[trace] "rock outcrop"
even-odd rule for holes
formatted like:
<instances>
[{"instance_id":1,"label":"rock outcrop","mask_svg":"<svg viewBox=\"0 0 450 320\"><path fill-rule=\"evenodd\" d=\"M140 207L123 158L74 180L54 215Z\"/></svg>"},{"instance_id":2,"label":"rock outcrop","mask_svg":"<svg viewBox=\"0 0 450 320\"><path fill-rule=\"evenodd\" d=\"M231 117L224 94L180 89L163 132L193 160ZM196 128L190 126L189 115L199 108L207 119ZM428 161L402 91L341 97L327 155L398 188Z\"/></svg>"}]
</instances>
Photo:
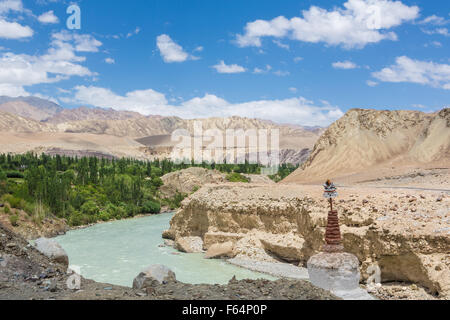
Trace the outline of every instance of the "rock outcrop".
<instances>
[{"instance_id":1,"label":"rock outcrop","mask_svg":"<svg viewBox=\"0 0 450 320\"><path fill-rule=\"evenodd\" d=\"M187 169L181 170L164 175L162 178L164 185L160 188L160 192L167 197L172 197L178 192L185 194L190 194L206 184L217 183L223 183L225 180L225 175L215 170L210 170L203 168L196 167L192 167Z\"/></svg>"},{"instance_id":2,"label":"rock outcrop","mask_svg":"<svg viewBox=\"0 0 450 320\"><path fill-rule=\"evenodd\" d=\"M172 281L176 281L176 276L174 272L167 267L163 265L150 265L146 270L142 272L134 279L132 288L137 290L149 288L165 283Z\"/></svg>"},{"instance_id":3,"label":"rock outcrop","mask_svg":"<svg viewBox=\"0 0 450 320\"><path fill-rule=\"evenodd\" d=\"M264 261L282 261L304 265L310 257L322 250L327 220L327 202L321 196L321 188L290 185L269 186L248 184L227 184L223 185L207 185L183 202L182 207L173 218L169 232L174 239L192 236L203 238L206 251L215 244L230 242L234 243L233 254L238 258L247 258ZM382 281L405 281L419 284L427 288L432 292L445 296L450 294L450 241L448 223L450 219L450 200L447 196L437 202L435 196L428 194L420 196L413 191L407 193L401 192L395 193L373 189L358 188L358 195L351 194L351 190L341 190L336 208L341 218L342 242L346 251L355 255L361 263L362 281L370 276L365 270L374 263L381 267ZM320 189L316 194L312 191L316 189Z\"/></svg>"},{"instance_id":4,"label":"rock outcrop","mask_svg":"<svg viewBox=\"0 0 450 320\"><path fill-rule=\"evenodd\" d=\"M218 258L222 258L226 257L227 258L231 258L234 256L233 252L234 246L233 242L229 241L229 242L222 243L218 243L211 245L205 255L205 258L209 259Z\"/></svg>"},{"instance_id":5,"label":"rock outcrop","mask_svg":"<svg viewBox=\"0 0 450 320\"><path fill-rule=\"evenodd\" d=\"M180 251L186 253L198 253L203 252L203 240L199 237L193 236L189 237L177 237L175 243L175 248Z\"/></svg>"},{"instance_id":6,"label":"rock outcrop","mask_svg":"<svg viewBox=\"0 0 450 320\"><path fill-rule=\"evenodd\" d=\"M69 265L69 259L67 254L63 248L54 240L45 238L40 238L35 241L35 248L40 252L52 260L63 265L67 268Z\"/></svg>"}]
</instances>

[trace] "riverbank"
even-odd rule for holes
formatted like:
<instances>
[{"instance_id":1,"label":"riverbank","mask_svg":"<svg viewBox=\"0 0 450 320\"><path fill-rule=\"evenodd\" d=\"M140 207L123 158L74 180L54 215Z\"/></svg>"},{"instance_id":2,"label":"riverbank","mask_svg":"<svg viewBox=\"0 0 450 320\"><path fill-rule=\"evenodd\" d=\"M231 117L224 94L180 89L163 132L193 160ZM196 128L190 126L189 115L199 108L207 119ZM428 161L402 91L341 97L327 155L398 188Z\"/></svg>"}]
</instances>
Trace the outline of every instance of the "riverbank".
<instances>
[{"instance_id":1,"label":"riverbank","mask_svg":"<svg viewBox=\"0 0 450 320\"><path fill-rule=\"evenodd\" d=\"M226 285L195 285L182 283L178 281L169 282L162 285L158 285L146 290L135 290L130 288L98 282L81 277L80 290L71 290L67 288L67 281L71 275L67 273L64 267L51 261L28 244L26 240L0 224L0 300L325 300L339 299L326 291L316 287L305 281L286 280L284 279L275 281L263 280L232 280Z\"/></svg>"}]
</instances>

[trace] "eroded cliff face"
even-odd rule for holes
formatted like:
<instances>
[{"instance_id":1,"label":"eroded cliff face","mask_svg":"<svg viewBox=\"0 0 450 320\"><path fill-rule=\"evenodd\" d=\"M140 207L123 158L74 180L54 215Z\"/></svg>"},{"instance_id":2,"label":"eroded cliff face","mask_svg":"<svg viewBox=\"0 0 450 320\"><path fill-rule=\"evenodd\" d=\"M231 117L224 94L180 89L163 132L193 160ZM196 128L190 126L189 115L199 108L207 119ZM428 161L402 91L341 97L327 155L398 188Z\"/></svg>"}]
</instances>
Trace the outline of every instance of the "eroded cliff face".
<instances>
[{"instance_id":1,"label":"eroded cliff face","mask_svg":"<svg viewBox=\"0 0 450 320\"><path fill-rule=\"evenodd\" d=\"M164 234L174 239L191 236L202 237L205 250L218 243L233 242L233 256L266 261L282 261L304 265L309 258L320 251L324 241L327 213L327 202L320 197L320 193L309 192L312 187L288 185L267 186L261 185L228 184L224 185L207 185L186 200L171 222L171 229ZM362 281L369 277L365 270L371 265L378 264L380 268L383 282L394 281L404 281L417 283L428 288L433 292L447 297L450 292L450 209L450 200L444 197L436 201L436 196L432 194L419 195L413 193L393 195L379 191L358 189L358 195L343 190L340 199L336 205L341 219L341 230L346 251L356 255L361 263Z\"/></svg>"}]
</instances>

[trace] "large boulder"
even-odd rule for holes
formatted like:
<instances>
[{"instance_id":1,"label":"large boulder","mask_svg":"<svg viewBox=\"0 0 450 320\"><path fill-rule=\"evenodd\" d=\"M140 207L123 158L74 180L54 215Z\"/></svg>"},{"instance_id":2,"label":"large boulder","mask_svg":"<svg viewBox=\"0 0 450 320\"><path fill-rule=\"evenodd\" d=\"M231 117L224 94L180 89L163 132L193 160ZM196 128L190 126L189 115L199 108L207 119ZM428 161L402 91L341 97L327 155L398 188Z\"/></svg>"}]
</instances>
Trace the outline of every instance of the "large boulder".
<instances>
[{"instance_id":1,"label":"large boulder","mask_svg":"<svg viewBox=\"0 0 450 320\"><path fill-rule=\"evenodd\" d=\"M186 253L199 253L203 252L203 242L202 238L194 236L192 237L177 237L175 243L175 248L180 251Z\"/></svg>"},{"instance_id":2,"label":"large boulder","mask_svg":"<svg viewBox=\"0 0 450 320\"><path fill-rule=\"evenodd\" d=\"M40 238L35 241L35 248L40 252L52 260L63 265L67 268L69 265L69 259L67 254L63 248L54 240L45 238Z\"/></svg>"},{"instance_id":3,"label":"large boulder","mask_svg":"<svg viewBox=\"0 0 450 320\"><path fill-rule=\"evenodd\" d=\"M176 274L167 267L163 265L150 265L146 270L142 272L134 279L133 284L133 289L138 289L138 290L156 286L162 284L173 281L176 281Z\"/></svg>"},{"instance_id":4,"label":"large boulder","mask_svg":"<svg viewBox=\"0 0 450 320\"><path fill-rule=\"evenodd\" d=\"M205 258L210 259L217 258L221 258L225 257L230 258L234 257L233 251L234 247L234 243L230 241L229 242L223 243L218 243L214 244L208 249L206 253Z\"/></svg>"}]
</instances>

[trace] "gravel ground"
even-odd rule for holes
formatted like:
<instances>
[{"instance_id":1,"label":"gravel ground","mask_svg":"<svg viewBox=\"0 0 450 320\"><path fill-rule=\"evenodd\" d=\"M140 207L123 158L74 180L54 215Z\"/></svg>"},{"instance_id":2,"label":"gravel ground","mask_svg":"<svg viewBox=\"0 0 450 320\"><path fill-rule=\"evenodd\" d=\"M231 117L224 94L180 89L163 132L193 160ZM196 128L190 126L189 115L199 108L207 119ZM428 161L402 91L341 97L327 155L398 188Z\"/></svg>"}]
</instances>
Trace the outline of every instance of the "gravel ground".
<instances>
[{"instance_id":1,"label":"gravel ground","mask_svg":"<svg viewBox=\"0 0 450 320\"><path fill-rule=\"evenodd\" d=\"M292 279L307 280L309 279L308 270L305 268L298 267L294 265L285 263L278 263L259 261L247 259L234 258L226 260L228 263L248 269L253 271L265 273L276 277L280 277Z\"/></svg>"}]
</instances>

